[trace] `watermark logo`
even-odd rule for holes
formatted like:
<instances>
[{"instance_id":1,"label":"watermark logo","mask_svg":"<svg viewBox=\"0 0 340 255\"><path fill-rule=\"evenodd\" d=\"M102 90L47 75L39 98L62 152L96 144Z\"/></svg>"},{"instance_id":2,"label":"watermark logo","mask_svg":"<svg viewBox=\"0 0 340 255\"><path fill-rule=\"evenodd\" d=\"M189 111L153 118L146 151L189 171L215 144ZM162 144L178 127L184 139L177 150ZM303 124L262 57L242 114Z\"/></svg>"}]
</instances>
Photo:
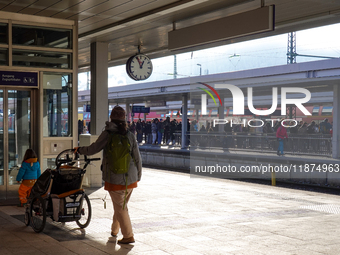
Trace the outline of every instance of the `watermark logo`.
<instances>
[{"instance_id":1,"label":"watermark logo","mask_svg":"<svg viewBox=\"0 0 340 255\"><path fill-rule=\"evenodd\" d=\"M307 102L311 99L311 95L310 91L304 88L292 87L281 87L281 115L284 116L286 115L286 109L287 105L294 105L305 115L313 115L302 105ZM233 115L244 115L245 106L244 105L244 95L241 89L235 85L227 84L215 84L214 87L204 83L200 83L208 88L215 93L219 100L221 106L223 105L220 97L216 90L217 89L227 89L231 92L233 100ZM278 101L278 87L272 87L272 104L270 108L266 110L259 110L254 107L253 102L253 88L248 86L247 91L247 100L248 110L255 115L263 116L267 116L273 113L277 109ZM201 95L201 110L202 114L206 114L207 110L207 94L212 98L216 106L218 106L214 97L207 89L203 88L198 88L208 93ZM288 99L287 96L288 93L300 94L304 94L306 96L303 98L296 98Z\"/></svg>"},{"instance_id":2,"label":"watermark logo","mask_svg":"<svg viewBox=\"0 0 340 255\"><path fill-rule=\"evenodd\" d=\"M211 93L211 92L204 88L197 87L197 88L202 90L207 93L207 94L205 94L202 94L201 97L201 109L202 115L206 115L207 113L207 95L208 94L213 100L215 104L216 107L217 105L216 101L214 97ZM215 94L219 100L220 104L221 106L222 104L222 102L220 97L216 90L214 88L207 84L203 83L199 83L205 86L215 93Z\"/></svg>"}]
</instances>

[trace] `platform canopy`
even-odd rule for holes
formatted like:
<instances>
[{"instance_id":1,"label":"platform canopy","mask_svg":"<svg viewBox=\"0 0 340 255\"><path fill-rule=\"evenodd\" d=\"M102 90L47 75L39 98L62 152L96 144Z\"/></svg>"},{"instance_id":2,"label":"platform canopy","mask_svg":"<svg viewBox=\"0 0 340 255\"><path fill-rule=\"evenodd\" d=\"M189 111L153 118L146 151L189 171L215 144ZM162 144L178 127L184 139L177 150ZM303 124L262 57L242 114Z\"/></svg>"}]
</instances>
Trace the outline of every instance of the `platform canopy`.
<instances>
[{"instance_id":1,"label":"platform canopy","mask_svg":"<svg viewBox=\"0 0 340 255\"><path fill-rule=\"evenodd\" d=\"M127 59L138 51L139 44L142 53L148 54L150 58L154 58L207 48L272 35L340 22L340 1L328 0L301 0L297 1L277 0L140 0L57 0L42 1L21 0L8 1L0 0L0 11L10 12L57 18L75 20L79 21L79 67L86 71L90 64L90 42L109 42L108 51L109 67L125 63ZM228 17L236 17L233 22L241 25L248 20L248 16L242 15L261 8L261 7L275 6L273 16L269 16L269 21L273 21L273 31L260 30L256 33L247 34L247 30L240 33L239 37L231 33L224 33L224 37L218 38L207 38L197 43L192 42L180 47L169 47L169 33L174 30L181 31L190 31L194 37L206 25L218 23ZM214 33L222 34L221 28L211 27ZM242 31L233 25L233 30Z\"/></svg>"}]
</instances>

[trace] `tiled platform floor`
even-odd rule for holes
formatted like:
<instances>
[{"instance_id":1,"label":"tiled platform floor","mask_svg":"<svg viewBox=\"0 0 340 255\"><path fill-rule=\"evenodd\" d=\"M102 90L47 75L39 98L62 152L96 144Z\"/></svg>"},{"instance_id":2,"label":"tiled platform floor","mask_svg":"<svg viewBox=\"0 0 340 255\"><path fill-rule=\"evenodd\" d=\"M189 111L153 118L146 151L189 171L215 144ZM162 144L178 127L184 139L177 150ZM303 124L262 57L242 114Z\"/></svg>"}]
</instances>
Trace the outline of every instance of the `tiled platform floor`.
<instances>
[{"instance_id":1,"label":"tiled platform floor","mask_svg":"<svg viewBox=\"0 0 340 255\"><path fill-rule=\"evenodd\" d=\"M268 186L251 183L209 178L190 178L189 174L180 173L144 168L143 177L138 188L134 190L129 206L130 215L133 223L136 243L131 245L118 245L115 238L110 237L110 228L113 211L109 197L103 189L89 190L93 211L93 218L88 228L81 232L75 223L60 224L49 221L43 233L37 234L20 220L24 212L23 208L8 206L0 206L0 254L30 254L34 255L47 254L86 254L140 254L153 255L172 254L176 255L223 254L272 254L276 255L285 254L313 255L320 254L340 254L340 196L299 190ZM105 197L107 204L106 210L103 203Z\"/></svg>"}]
</instances>

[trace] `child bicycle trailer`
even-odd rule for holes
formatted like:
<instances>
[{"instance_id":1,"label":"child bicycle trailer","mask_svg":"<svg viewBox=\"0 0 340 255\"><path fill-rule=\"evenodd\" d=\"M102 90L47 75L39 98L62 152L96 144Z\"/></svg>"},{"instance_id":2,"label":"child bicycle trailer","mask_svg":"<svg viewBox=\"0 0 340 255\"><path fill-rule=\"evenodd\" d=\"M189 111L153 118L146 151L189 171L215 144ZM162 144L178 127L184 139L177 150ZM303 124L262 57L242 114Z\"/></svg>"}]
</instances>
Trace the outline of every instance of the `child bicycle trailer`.
<instances>
[{"instance_id":1,"label":"child bicycle trailer","mask_svg":"<svg viewBox=\"0 0 340 255\"><path fill-rule=\"evenodd\" d=\"M74 154L74 149L70 149L61 152L56 159L56 170L48 169L43 172L34 185L25 208L25 222L26 226L31 225L34 231L38 233L44 230L47 216L49 216L53 221L60 222L68 222L75 221L80 228L86 228L90 222L92 213L90 201L84 190L82 187L82 183L86 168L91 161L98 160L101 159L88 159L85 155L84 157L83 168L79 167L81 161L78 154Z\"/></svg>"}]
</instances>

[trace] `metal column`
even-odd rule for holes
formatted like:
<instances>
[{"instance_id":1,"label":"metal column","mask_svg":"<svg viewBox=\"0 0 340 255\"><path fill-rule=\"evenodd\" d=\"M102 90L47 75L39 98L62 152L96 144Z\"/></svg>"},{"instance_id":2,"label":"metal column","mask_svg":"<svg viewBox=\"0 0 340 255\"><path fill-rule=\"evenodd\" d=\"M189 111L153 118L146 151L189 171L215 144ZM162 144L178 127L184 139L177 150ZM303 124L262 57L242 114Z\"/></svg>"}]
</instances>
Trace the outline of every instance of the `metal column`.
<instances>
[{"instance_id":1,"label":"metal column","mask_svg":"<svg viewBox=\"0 0 340 255\"><path fill-rule=\"evenodd\" d=\"M182 141L181 145L182 149L187 148L187 118L188 100L188 95L186 94L182 96Z\"/></svg>"},{"instance_id":2,"label":"metal column","mask_svg":"<svg viewBox=\"0 0 340 255\"><path fill-rule=\"evenodd\" d=\"M340 85L334 85L333 90L333 124L332 131L333 129L332 142L332 157L337 159L340 158Z\"/></svg>"},{"instance_id":3,"label":"metal column","mask_svg":"<svg viewBox=\"0 0 340 255\"><path fill-rule=\"evenodd\" d=\"M218 107L219 120L220 119L225 119L226 115L225 117L224 110L224 97L221 98L222 103L223 104ZM224 132L224 125L218 125L218 132Z\"/></svg>"},{"instance_id":4,"label":"metal column","mask_svg":"<svg viewBox=\"0 0 340 255\"><path fill-rule=\"evenodd\" d=\"M90 47L91 51L91 134L96 135L100 134L105 123L108 119L108 81L108 44L101 42L93 42Z\"/></svg>"}]
</instances>

